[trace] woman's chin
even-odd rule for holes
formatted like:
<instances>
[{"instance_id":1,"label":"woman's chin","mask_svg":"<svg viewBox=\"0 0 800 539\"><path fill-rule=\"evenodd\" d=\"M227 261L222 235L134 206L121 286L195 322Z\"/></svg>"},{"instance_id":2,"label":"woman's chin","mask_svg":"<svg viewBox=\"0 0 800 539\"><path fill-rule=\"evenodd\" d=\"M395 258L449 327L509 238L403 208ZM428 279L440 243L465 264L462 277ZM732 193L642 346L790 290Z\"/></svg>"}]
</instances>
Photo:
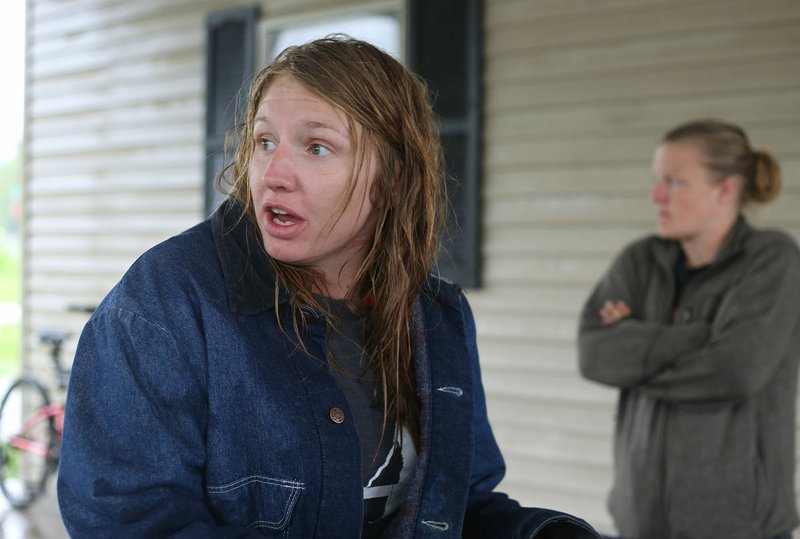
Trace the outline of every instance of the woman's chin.
<instances>
[{"instance_id":1,"label":"woman's chin","mask_svg":"<svg viewBox=\"0 0 800 539\"><path fill-rule=\"evenodd\" d=\"M678 239L676 234L674 230L670 227L659 224L656 229L656 235L663 239Z\"/></svg>"}]
</instances>

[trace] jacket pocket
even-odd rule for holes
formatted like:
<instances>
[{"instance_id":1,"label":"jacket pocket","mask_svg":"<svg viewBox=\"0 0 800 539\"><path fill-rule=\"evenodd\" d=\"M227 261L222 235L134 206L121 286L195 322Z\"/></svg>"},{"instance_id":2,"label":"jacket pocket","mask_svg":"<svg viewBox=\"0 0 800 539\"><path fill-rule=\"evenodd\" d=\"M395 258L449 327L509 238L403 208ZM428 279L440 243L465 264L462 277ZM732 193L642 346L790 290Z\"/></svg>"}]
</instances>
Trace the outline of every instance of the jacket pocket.
<instances>
[{"instance_id":1,"label":"jacket pocket","mask_svg":"<svg viewBox=\"0 0 800 539\"><path fill-rule=\"evenodd\" d=\"M298 481L277 479L263 476L253 475L224 484L207 486L206 490L213 513L221 524L280 531L287 528L291 519L295 505L305 485Z\"/></svg>"}]
</instances>

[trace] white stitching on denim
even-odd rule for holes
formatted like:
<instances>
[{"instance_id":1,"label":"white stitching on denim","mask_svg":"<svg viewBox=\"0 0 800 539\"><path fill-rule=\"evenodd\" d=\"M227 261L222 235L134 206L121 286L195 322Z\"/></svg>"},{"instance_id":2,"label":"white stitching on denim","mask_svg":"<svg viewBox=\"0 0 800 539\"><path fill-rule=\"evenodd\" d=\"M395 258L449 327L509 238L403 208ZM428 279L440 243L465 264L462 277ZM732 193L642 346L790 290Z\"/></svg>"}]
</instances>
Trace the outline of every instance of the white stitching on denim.
<instances>
[{"instance_id":1,"label":"white stitching on denim","mask_svg":"<svg viewBox=\"0 0 800 539\"><path fill-rule=\"evenodd\" d=\"M295 502L297 502L297 498L300 494L300 489L293 488L288 500L286 500L286 504L283 509L283 518L276 522L271 522L268 520L257 520L251 523L246 527L251 528L269 528L275 530L280 530L288 522L293 510Z\"/></svg>"},{"instance_id":2,"label":"white stitching on denim","mask_svg":"<svg viewBox=\"0 0 800 539\"><path fill-rule=\"evenodd\" d=\"M421 523L425 525L438 531L445 531L449 529L449 524L446 522L431 521L427 520L423 520Z\"/></svg>"},{"instance_id":3,"label":"white stitching on denim","mask_svg":"<svg viewBox=\"0 0 800 539\"><path fill-rule=\"evenodd\" d=\"M293 510L293 508L299 495L299 488L292 488L290 496L286 503L283 518L276 522L264 521L255 521L248 525L248 528L263 528L278 529L282 528L289 518Z\"/></svg>"},{"instance_id":4,"label":"white stitching on denim","mask_svg":"<svg viewBox=\"0 0 800 539\"><path fill-rule=\"evenodd\" d=\"M208 485L206 489L209 493L214 493L216 494L228 492L254 482L270 484L284 488L288 488L293 490L304 489L304 483L296 481L290 481L255 475L236 480L230 483L221 485Z\"/></svg>"},{"instance_id":5,"label":"white stitching on denim","mask_svg":"<svg viewBox=\"0 0 800 539\"><path fill-rule=\"evenodd\" d=\"M437 391L450 394L460 398L463 394L463 390L458 387L448 386L444 386L436 389Z\"/></svg>"},{"instance_id":6,"label":"white stitching on denim","mask_svg":"<svg viewBox=\"0 0 800 539\"><path fill-rule=\"evenodd\" d=\"M284 513L281 519L277 521L268 521L260 520L249 523L248 528L262 528L279 529L285 525L291 514L301 491L305 489L304 482L284 480L262 476L254 475L239 479L230 483L221 485L207 486L206 491L210 494L223 494L245 486L252 483L268 484L282 488L290 489L290 493L284 508Z\"/></svg>"}]
</instances>

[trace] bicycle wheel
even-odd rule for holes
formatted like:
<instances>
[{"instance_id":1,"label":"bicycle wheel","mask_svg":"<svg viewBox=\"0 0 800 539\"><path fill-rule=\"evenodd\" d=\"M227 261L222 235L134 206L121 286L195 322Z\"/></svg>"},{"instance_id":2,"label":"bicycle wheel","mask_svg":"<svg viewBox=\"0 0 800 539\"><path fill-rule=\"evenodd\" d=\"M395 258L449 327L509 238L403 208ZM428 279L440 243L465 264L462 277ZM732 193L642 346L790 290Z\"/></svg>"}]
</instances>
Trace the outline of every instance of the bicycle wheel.
<instances>
[{"instance_id":1,"label":"bicycle wheel","mask_svg":"<svg viewBox=\"0 0 800 539\"><path fill-rule=\"evenodd\" d=\"M58 447L57 437L53 418L39 412L50 403L47 391L36 379L24 377L14 382L7 391L0 405L0 489L13 507L24 508L31 504L43 491L47 478L55 468L56 454Z\"/></svg>"}]
</instances>

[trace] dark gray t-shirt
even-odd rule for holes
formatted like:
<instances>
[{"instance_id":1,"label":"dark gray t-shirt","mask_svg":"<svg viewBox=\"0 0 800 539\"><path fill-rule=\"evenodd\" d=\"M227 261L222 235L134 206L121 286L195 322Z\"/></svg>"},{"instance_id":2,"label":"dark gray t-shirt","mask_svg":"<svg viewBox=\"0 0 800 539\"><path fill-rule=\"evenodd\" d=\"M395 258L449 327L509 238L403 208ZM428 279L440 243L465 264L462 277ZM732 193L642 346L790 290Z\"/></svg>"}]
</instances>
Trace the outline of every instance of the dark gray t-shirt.
<instances>
[{"instance_id":1,"label":"dark gray t-shirt","mask_svg":"<svg viewBox=\"0 0 800 539\"><path fill-rule=\"evenodd\" d=\"M329 353L339 368L330 367L337 384L347 398L361 443L362 473L364 488L364 531L362 537L378 537L399 506L417 457L411 435L405 427L397 430L395 422L389 418L383 437L383 405L374 370L368 368L368 360L363 350L363 321L348 309L344 301L324 299L324 304L335 317L332 321L333 329L329 337Z\"/></svg>"}]
</instances>

